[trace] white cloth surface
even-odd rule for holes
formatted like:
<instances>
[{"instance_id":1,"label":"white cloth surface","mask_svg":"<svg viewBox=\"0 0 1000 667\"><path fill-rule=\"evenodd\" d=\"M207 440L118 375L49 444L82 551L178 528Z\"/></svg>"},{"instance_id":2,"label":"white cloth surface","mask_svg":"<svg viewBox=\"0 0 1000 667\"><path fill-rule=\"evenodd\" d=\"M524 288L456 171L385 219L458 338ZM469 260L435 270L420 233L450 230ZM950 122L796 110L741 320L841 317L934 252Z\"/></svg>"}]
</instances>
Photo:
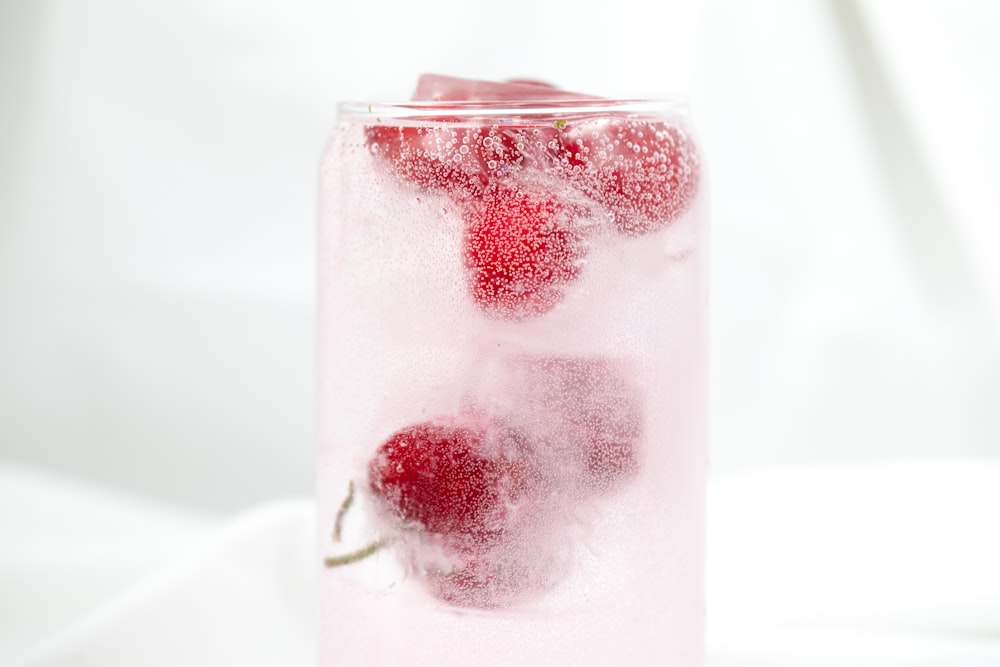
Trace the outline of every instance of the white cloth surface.
<instances>
[{"instance_id":1,"label":"white cloth surface","mask_svg":"<svg viewBox=\"0 0 1000 667\"><path fill-rule=\"evenodd\" d=\"M709 492L708 627L709 667L947 667L1000 665L1000 546L995 514L1000 504L1000 461L983 460L776 469L722 475L711 479ZM19 667L282 666L314 665L316 628L314 510L311 498L275 500L227 520L185 514L15 466L0 466L0 528L8 539L1 561L0 663ZM91 601L68 614L59 597ZM16 627L9 623L25 605L37 611ZM83 541L92 557L77 558Z\"/></svg>"}]
</instances>

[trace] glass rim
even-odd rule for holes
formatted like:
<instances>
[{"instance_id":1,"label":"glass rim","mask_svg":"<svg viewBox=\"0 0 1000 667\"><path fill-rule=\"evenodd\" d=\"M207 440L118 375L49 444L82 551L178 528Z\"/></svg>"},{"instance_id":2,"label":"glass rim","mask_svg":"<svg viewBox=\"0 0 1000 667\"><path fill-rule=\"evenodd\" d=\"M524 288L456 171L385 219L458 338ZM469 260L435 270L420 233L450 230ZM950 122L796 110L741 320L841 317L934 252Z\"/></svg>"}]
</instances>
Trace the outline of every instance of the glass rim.
<instances>
[{"instance_id":1,"label":"glass rim","mask_svg":"<svg viewBox=\"0 0 1000 667\"><path fill-rule=\"evenodd\" d=\"M373 118L378 122L388 119L406 119L436 121L489 118L506 119L513 117L567 117L654 113L658 115L670 112L687 114L690 100L685 95L671 95L666 97L617 99L587 98L494 101L412 101L390 102L342 102L337 105L338 117L349 117Z\"/></svg>"}]
</instances>

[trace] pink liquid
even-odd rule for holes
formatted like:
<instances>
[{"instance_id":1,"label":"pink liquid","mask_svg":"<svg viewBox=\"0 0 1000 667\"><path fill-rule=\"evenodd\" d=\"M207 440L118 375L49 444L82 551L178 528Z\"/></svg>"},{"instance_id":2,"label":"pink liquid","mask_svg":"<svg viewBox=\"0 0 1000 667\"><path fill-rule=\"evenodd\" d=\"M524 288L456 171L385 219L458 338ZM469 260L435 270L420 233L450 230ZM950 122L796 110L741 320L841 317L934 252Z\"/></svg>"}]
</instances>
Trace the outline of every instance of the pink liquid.
<instances>
[{"instance_id":1,"label":"pink liquid","mask_svg":"<svg viewBox=\"0 0 1000 667\"><path fill-rule=\"evenodd\" d=\"M615 215L616 200L603 199L551 156L553 126L562 133L607 111L587 111L565 123L550 116L517 120L516 138L537 143L538 151L509 170L483 159L489 182L456 188L433 172L406 172L414 155L394 160L385 143L403 136L395 129L372 135L371 126L444 128L460 161L475 158L456 149L502 133L510 113L455 121L386 119L359 109L344 112L322 162L319 245L319 560L383 542L371 556L321 571L321 665L665 665L693 667L703 664L703 502L706 456L706 208L703 182L668 222ZM407 485L423 479L427 459L402 458L389 440L425 448L420 424L447 434L466 433L480 467L451 462L434 469L459 475L455 501L483 509L472 518L468 507L451 512L453 484L433 486L440 495L419 494ZM542 244L496 260L489 236L535 220L542 215ZM496 289L496 261L526 261L528 272ZM642 116L687 131L684 113L666 105ZM331 534L350 481L356 489L337 542ZM468 495L468 479L484 468L488 500ZM483 204L497 181L507 189L494 210ZM448 172L452 180L474 171Z\"/></svg>"}]
</instances>

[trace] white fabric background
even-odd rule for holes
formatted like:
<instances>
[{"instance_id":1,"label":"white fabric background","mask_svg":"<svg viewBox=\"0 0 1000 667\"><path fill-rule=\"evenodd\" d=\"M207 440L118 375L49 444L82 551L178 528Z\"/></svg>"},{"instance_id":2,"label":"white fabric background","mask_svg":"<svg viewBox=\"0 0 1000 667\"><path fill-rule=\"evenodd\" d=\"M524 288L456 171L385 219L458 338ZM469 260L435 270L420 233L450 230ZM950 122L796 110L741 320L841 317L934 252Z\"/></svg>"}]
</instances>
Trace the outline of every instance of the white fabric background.
<instances>
[{"instance_id":1,"label":"white fabric background","mask_svg":"<svg viewBox=\"0 0 1000 667\"><path fill-rule=\"evenodd\" d=\"M953 589L958 631L930 610L909 626L901 607L874 619L843 604L850 588L820 588L806 632L791 640L774 629L799 621L763 615L771 631L753 632L762 597L792 608L808 572L774 570L773 589L746 585L746 577L725 578L748 562L745 548L713 556L718 665L780 664L753 661L777 645L787 647L788 664L845 664L831 646L860 646L857 656L884 655L881 664L958 664L934 662L934 649L969 632L993 652L1000 619L947 573L967 571L986 581L1000 569L984 496L961 495L1000 454L1000 5L988 1L670 0L652 8L635 0L597 8L562 3L439 1L432 4L130 0L0 2L0 664L10 655L115 630L117 595L146 609L169 597L168 616L185 595L224 602L230 589L203 587L242 538L263 546L247 580L281 591L280 582L298 581L292 552L267 551L269 542L308 524L306 503L273 511L275 499L308 496L312 491L314 179L318 154L340 99L405 98L420 71L501 78L520 74L607 96L688 90L712 175L712 461L724 492L762 506L771 532L763 531L758 565L794 541L776 509L825 501L861 474L866 491L857 499L888 512L896 498L940 498L948 541L995 556L988 567L966 571L962 553L942 550L927 565L916 601ZM888 552L909 555L907 537L856 527L847 517L825 532L805 516L795 525L861 548L877 538ZM266 595L250 604L293 645L310 634L309 621ZM895 488L899 470L928 465L918 487ZM238 634L251 617L228 625L220 615L218 638ZM182 555L202 538L218 545L198 557ZM723 540L742 540L738 520L722 525ZM162 617L146 618L149 633L171 626ZM857 633L897 627L866 644ZM73 552L67 571L56 552Z\"/></svg>"}]
</instances>

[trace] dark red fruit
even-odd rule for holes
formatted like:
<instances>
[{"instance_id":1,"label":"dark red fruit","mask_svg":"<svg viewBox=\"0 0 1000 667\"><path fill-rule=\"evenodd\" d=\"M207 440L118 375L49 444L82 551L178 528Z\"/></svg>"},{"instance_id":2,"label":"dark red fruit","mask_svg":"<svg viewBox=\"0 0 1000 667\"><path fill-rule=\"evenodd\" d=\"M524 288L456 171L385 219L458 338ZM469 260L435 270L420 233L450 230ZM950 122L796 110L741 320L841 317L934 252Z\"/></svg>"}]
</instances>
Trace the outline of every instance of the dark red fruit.
<instances>
[{"instance_id":1,"label":"dark red fruit","mask_svg":"<svg viewBox=\"0 0 1000 667\"><path fill-rule=\"evenodd\" d=\"M422 75L412 99L421 102L441 102L428 107L429 116L413 119L414 124L405 126L376 124L366 128L366 147L384 160L400 178L423 189L450 194L460 201L478 196L489 182L505 178L525 167L550 165L554 152L551 146L558 146L556 125L547 123L527 125L471 115L456 115L455 110L467 102L512 102L550 100L555 104L569 104L573 100L594 98L556 89L548 84L530 81L489 82L434 75Z\"/></svg>"},{"instance_id":2,"label":"dark red fruit","mask_svg":"<svg viewBox=\"0 0 1000 667\"><path fill-rule=\"evenodd\" d=\"M627 365L619 361L599 357L545 356L525 358L521 363L524 387L519 392L529 405L524 410L542 410L542 416L535 418L550 429L555 440L565 442L559 462L568 475L574 478L585 494L601 493L619 487L637 474L644 427L641 391L630 378Z\"/></svg>"},{"instance_id":3,"label":"dark red fruit","mask_svg":"<svg viewBox=\"0 0 1000 667\"><path fill-rule=\"evenodd\" d=\"M509 549L499 549L490 553L462 555L448 566L431 568L425 572L425 584L434 596L450 605L483 609L506 607L531 597L550 587L564 576L567 565L565 558L559 559L559 542L550 533L527 538Z\"/></svg>"},{"instance_id":4,"label":"dark red fruit","mask_svg":"<svg viewBox=\"0 0 1000 667\"><path fill-rule=\"evenodd\" d=\"M511 510L526 490L529 474L523 440L514 432L493 427L470 426L446 421L421 423L398 431L381 445L370 462L368 471L370 487L383 510L403 528L411 528L435 535L452 548L468 549L490 544L503 535Z\"/></svg>"},{"instance_id":5,"label":"dark red fruit","mask_svg":"<svg viewBox=\"0 0 1000 667\"><path fill-rule=\"evenodd\" d=\"M552 309L563 297L563 287L577 277L586 250L582 237L573 229L574 211L552 195L542 194L514 186L500 184L486 190L479 205L468 210L465 240L465 260L469 273L469 285L473 299L482 310L491 316L503 319L521 320L542 314Z\"/></svg>"},{"instance_id":6,"label":"dark red fruit","mask_svg":"<svg viewBox=\"0 0 1000 667\"><path fill-rule=\"evenodd\" d=\"M688 134L678 127L659 121L633 119L613 119L569 123L563 128L561 161L570 180L593 199L607 208L620 232L627 235L638 235L658 231L680 217L690 205L697 191L699 182L699 157L693 142Z\"/></svg>"},{"instance_id":7,"label":"dark red fruit","mask_svg":"<svg viewBox=\"0 0 1000 667\"><path fill-rule=\"evenodd\" d=\"M552 158L550 144L556 142L557 132L554 127L532 127L520 125L470 125L471 120L460 123L455 119L439 119L432 125L411 126L377 125L366 127L366 147L378 158L384 161L400 179L429 191L449 194L459 202L480 196L489 183L509 177L528 167L541 165Z\"/></svg>"},{"instance_id":8,"label":"dark red fruit","mask_svg":"<svg viewBox=\"0 0 1000 667\"><path fill-rule=\"evenodd\" d=\"M501 560L496 562L488 556L472 555L462 557L449 569L433 569L428 572L427 585L434 596L452 605L486 609L504 606L523 589L523 583L526 578L523 573L524 568L513 568Z\"/></svg>"},{"instance_id":9,"label":"dark red fruit","mask_svg":"<svg viewBox=\"0 0 1000 667\"><path fill-rule=\"evenodd\" d=\"M597 429L585 436L586 458L586 469L591 488L598 491L604 491L617 487L637 474L639 466L636 456L638 439L637 433L620 433L615 436Z\"/></svg>"},{"instance_id":10,"label":"dark red fruit","mask_svg":"<svg viewBox=\"0 0 1000 667\"><path fill-rule=\"evenodd\" d=\"M443 121L435 126L409 126L375 125L366 128L366 145L373 155L383 160L401 180L411 183L422 189L438 192L446 192L461 200L478 195L487 181L479 156L469 144L474 138L471 129Z\"/></svg>"}]
</instances>

